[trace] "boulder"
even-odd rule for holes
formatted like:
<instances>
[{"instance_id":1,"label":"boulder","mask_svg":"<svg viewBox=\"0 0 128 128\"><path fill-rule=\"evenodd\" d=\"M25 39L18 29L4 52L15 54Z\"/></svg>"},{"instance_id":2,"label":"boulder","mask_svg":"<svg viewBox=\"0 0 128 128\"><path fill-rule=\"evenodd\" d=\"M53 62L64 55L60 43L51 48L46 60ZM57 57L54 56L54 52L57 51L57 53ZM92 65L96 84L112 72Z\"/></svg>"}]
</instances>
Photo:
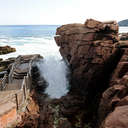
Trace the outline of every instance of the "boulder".
<instances>
[{"instance_id":1,"label":"boulder","mask_svg":"<svg viewBox=\"0 0 128 128\"><path fill-rule=\"evenodd\" d=\"M14 48L9 47L11 46L0 46L0 55L7 54L12 52L16 52L16 49Z\"/></svg>"},{"instance_id":2,"label":"boulder","mask_svg":"<svg viewBox=\"0 0 128 128\"><path fill-rule=\"evenodd\" d=\"M100 128L127 128L128 126L128 105L124 105L126 106L115 107L117 108L109 115L108 116L104 122L102 127Z\"/></svg>"}]
</instances>

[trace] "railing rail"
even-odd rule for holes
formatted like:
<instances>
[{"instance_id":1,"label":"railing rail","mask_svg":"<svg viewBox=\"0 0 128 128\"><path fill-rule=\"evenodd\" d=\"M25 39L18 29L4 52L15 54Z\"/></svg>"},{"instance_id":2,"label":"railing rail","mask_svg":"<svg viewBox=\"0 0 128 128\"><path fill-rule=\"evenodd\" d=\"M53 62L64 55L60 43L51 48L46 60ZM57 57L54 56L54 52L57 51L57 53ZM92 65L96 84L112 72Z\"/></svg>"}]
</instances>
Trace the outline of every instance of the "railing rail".
<instances>
[{"instance_id":1,"label":"railing rail","mask_svg":"<svg viewBox=\"0 0 128 128\"><path fill-rule=\"evenodd\" d=\"M9 75L5 74L0 83L0 89L1 91L4 90L8 81L8 76Z\"/></svg>"}]
</instances>

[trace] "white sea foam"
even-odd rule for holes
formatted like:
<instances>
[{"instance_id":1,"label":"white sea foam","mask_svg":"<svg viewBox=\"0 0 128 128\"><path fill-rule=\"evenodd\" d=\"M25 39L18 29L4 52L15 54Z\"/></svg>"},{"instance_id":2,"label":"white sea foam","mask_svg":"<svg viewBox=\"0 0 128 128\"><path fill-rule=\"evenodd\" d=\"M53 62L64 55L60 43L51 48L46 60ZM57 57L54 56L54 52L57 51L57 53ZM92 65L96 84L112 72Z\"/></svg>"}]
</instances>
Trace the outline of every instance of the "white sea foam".
<instances>
[{"instance_id":1,"label":"white sea foam","mask_svg":"<svg viewBox=\"0 0 128 128\"><path fill-rule=\"evenodd\" d=\"M128 33L128 27L119 27L119 33Z\"/></svg>"},{"instance_id":2,"label":"white sea foam","mask_svg":"<svg viewBox=\"0 0 128 128\"><path fill-rule=\"evenodd\" d=\"M64 95L67 94L68 90L67 88L69 85L68 81L66 76L68 72L68 69L65 63L63 62L65 61L60 60L60 57L50 56L44 59L42 63L38 63L38 66L40 70L42 77L44 77L44 79L48 82L48 86L45 91L45 93L49 95L52 98L59 98Z\"/></svg>"},{"instance_id":3,"label":"white sea foam","mask_svg":"<svg viewBox=\"0 0 128 128\"><path fill-rule=\"evenodd\" d=\"M42 63L41 61L38 65L41 75L43 76L48 83L49 84L45 91L51 98L59 98L64 95L68 92L67 88L68 82L67 77L66 79L68 69L64 62L63 63L62 58L59 52L59 48L56 44L54 40L55 39L43 38L25 37L23 38L13 38L2 40L0 40L1 41L0 45L9 45L16 48L16 52L5 55L1 55L0 58L2 58L6 59L12 57L16 57L19 55L35 54L39 54L43 56L44 58ZM10 42L7 42L8 41Z\"/></svg>"},{"instance_id":4,"label":"white sea foam","mask_svg":"<svg viewBox=\"0 0 128 128\"><path fill-rule=\"evenodd\" d=\"M0 40L0 44L1 46L6 45L10 45L12 47L16 48L16 52L5 55L0 55L0 58L2 58L6 59L10 57L17 57L18 55L33 54L40 54L45 57L48 56L53 55L58 56L58 49L59 49L54 40L55 39L48 40L50 39L40 38L28 37L27 39L26 37L22 39L21 38L17 39L9 39L9 42L1 41Z\"/></svg>"}]
</instances>

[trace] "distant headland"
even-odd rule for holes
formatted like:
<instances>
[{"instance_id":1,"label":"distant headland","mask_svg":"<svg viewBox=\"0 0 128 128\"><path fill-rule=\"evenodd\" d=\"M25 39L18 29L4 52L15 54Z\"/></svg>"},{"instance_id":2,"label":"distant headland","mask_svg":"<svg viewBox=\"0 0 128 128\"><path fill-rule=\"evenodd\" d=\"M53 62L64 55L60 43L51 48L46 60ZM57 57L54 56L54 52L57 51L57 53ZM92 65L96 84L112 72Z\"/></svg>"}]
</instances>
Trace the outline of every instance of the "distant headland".
<instances>
[{"instance_id":1,"label":"distant headland","mask_svg":"<svg viewBox=\"0 0 128 128\"><path fill-rule=\"evenodd\" d=\"M128 19L126 19L118 22L119 26L128 26Z\"/></svg>"}]
</instances>

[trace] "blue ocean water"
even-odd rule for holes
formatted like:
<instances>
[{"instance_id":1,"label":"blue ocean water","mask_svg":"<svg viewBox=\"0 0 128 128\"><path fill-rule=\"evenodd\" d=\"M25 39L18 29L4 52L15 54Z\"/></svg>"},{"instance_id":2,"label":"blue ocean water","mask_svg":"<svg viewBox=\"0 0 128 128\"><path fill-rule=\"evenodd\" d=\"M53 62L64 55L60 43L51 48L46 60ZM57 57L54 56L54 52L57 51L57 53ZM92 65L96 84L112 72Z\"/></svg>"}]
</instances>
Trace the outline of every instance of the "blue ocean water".
<instances>
[{"instance_id":1,"label":"blue ocean water","mask_svg":"<svg viewBox=\"0 0 128 128\"><path fill-rule=\"evenodd\" d=\"M59 27L59 25L9 25L7 26L0 26L0 46L9 45L16 48L16 52L5 55L0 56L1 57L7 59L5 58L11 57L15 57L19 55L30 54L40 54L44 56L51 54L55 54L56 51L57 53L58 48L55 43L54 38L54 36L56 32L57 27Z\"/></svg>"},{"instance_id":2,"label":"blue ocean water","mask_svg":"<svg viewBox=\"0 0 128 128\"><path fill-rule=\"evenodd\" d=\"M0 26L0 38L1 36L6 37L43 37L41 36L46 37L52 37L54 34L55 36L56 28L60 26L58 25L7 25L5 26Z\"/></svg>"}]
</instances>

